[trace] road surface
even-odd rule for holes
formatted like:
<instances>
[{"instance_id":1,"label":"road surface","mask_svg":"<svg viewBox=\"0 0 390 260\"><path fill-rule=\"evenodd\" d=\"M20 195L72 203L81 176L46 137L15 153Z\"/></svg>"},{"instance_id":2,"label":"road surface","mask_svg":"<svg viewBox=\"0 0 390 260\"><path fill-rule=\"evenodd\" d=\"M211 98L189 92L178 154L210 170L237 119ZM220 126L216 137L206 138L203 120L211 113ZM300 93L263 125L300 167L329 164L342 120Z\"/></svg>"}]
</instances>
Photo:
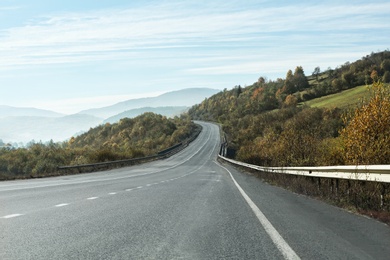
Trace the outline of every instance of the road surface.
<instances>
[{"instance_id":1,"label":"road surface","mask_svg":"<svg viewBox=\"0 0 390 260\"><path fill-rule=\"evenodd\" d=\"M217 161L220 140L218 126L202 122L203 130L199 137L184 150L170 158L141 165L95 173L40 179L0 182L0 259L390 259L390 227L366 217L356 215L307 197L295 194L280 188L271 186L251 176L241 173L229 165Z\"/></svg>"}]
</instances>

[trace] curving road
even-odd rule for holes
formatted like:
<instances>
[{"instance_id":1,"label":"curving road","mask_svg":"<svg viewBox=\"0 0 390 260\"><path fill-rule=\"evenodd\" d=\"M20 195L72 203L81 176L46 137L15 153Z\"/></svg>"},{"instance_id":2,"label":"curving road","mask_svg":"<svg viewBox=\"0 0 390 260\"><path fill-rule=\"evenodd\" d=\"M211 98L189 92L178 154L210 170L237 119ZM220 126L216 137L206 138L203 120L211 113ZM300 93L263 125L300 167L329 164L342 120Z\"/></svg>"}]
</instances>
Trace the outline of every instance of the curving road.
<instances>
[{"instance_id":1,"label":"curving road","mask_svg":"<svg viewBox=\"0 0 390 260\"><path fill-rule=\"evenodd\" d=\"M0 259L300 259L390 259L390 228L374 220L353 214L318 201L266 184L251 176L243 174L227 164L222 165L216 161L220 141L218 126L202 122L203 130L199 137L184 150L168 159L130 167L103 172L35 180L0 182Z\"/></svg>"}]
</instances>

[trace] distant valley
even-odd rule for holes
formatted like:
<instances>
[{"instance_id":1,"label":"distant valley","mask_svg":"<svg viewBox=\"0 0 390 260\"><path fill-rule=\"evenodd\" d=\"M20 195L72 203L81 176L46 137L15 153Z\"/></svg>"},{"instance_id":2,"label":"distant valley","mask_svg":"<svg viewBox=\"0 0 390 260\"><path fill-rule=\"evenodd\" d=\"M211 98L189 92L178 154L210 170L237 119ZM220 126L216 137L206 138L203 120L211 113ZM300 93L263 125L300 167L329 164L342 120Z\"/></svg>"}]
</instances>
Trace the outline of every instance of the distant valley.
<instances>
[{"instance_id":1,"label":"distant valley","mask_svg":"<svg viewBox=\"0 0 390 260\"><path fill-rule=\"evenodd\" d=\"M6 106L0 106L0 140L9 143L27 143L33 140L45 142L51 140L56 141L64 141L75 135L82 133L100 124L107 123L114 123L125 117L131 118L147 112L151 112L163 115L169 117L179 115L187 111L190 107L219 92L219 90L206 88L190 88L166 93L156 97L133 99L118 103L107 107L88 109L72 115L66 115L47 110L32 108L25 108Z\"/></svg>"}]
</instances>

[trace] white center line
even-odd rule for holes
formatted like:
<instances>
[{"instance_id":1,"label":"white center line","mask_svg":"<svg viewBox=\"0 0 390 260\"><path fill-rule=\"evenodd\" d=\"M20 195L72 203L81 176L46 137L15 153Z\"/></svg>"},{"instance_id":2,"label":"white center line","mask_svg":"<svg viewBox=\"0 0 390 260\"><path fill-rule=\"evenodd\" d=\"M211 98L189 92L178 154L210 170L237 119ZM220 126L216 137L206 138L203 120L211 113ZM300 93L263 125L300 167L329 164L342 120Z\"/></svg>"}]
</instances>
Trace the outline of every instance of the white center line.
<instances>
[{"instance_id":1,"label":"white center line","mask_svg":"<svg viewBox=\"0 0 390 260\"><path fill-rule=\"evenodd\" d=\"M116 195L118 193L114 192L112 192L107 194L111 195Z\"/></svg>"},{"instance_id":2,"label":"white center line","mask_svg":"<svg viewBox=\"0 0 390 260\"><path fill-rule=\"evenodd\" d=\"M24 215L22 214L10 214L12 215L7 215L0 218L7 219L17 217Z\"/></svg>"},{"instance_id":3,"label":"white center line","mask_svg":"<svg viewBox=\"0 0 390 260\"><path fill-rule=\"evenodd\" d=\"M58 204L54 206L56 207L62 207L70 205L67 203L61 203L63 204Z\"/></svg>"},{"instance_id":4,"label":"white center line","mask_svg":"<svg viewBox=\"0 0 390 260\"><path fill-rule=\"evenodd\" d=\"M97 197L89 197L91 198L87 198L87 200L94 200L99 198Z\"/></svg>"}]
</instances>

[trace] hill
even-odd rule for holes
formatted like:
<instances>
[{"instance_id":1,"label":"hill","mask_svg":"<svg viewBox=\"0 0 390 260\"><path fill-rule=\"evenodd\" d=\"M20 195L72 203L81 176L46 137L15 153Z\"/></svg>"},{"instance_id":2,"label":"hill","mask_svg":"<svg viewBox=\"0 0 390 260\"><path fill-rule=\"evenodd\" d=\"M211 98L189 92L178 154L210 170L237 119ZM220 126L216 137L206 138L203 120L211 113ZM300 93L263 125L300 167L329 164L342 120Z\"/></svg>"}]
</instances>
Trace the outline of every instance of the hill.
<instances>
[{"instance_id":1,"label":"hill","mask_svg":"<svg viewBox=\"0 0 390 260\"><path fill-rule=\"evenodd\" d=\"M59 113L47 110L40 109L34 108L18 107L14 107L10 106L0 105L0 118L8 117L21 116L25 116L46 117L60 117L65 115Z\"/></svg>"},{"instance_id":2,"label":"hill","mask_svg":"<svg viewBox=\"0 0 390 260\"><path fill-rule=\"evenodd\" d=\"M27 148L11 149L0 149L0 179L28 178L59 174L56 168L61 165L74 165L135 158L155 154L159 151L166 149L183 141L190 137L198 128L189 118L184 116L180 118L176 117L173 119L151 113L147 113L132 119L126 118L115 124L111 124L107 123L90 129L86 132L76 137L73 137L67 142L56 143L51 141L46 144L40 142L36 143L30 143ZM77 115L61 119L69 124L76 118L80 120L86 120L85 115ZM59 124L58 129L63 128Z\"/></svg>"},{"instance_id":3,"label":"hill","mask_svg":"<svg viewBox=\"0 0 390 260\"><path fill-rule=\"evenodd\" d=\"M0 140L9 143L27 143L33 140L46 142L50 140L59 141L63 141L73 136L84 132L90 128L98 125L104 122L114 123L125 117L133 118L145 112L152 112L164 115L170 117L178 115L185 111L191 106L218 92L218 90L206 88L193 88L170 92L155 97L129 100L106 107L86 110L73 115L66 116L52 111L33 108L23 108L7 106L0 106Z\"/></svg>"},{"instance_id":4,"label":"hill","mask_svg":"<svg viewBox=\"0 0 390 260\"><path fill-rule=\"evenodd\" d=\"M107 118L114 116L128 110L141 108L146 107L163 107L184 106L189 107L193 105L197 104L201 102L206 98L211 96L220 91L219 90L207 88L190 88L181 90L169 92L156 97L133 99L126 101L121 102L110 106L99 108L84 110L79 113L86 114L96 116L96 117Z\"/></svg>"},{"instance_id":5,"label":"hill","mask_svg":"<svg viewBox=\"0 0 390 260\"><path fill-rule=\"evenodd\" d=\"M129 110L109 118L108 118L102 122L105 123L115 123L120 121L121 119L126 118L133 118L143 114L147 112L151 112L153 113L162 115L167 117L171 117L178 116L183 113L187 111L188 111L189 107L182 106L178 106L176 107L157 107L155 108L151 107L147 107L136 109Z\"/></svg>"},{"instance_id":6,"label":"hill","mask_svg":"<svg viewBox=\"0 0 390 260\"><path fill-rule=\"evenodd\" d=\"M303 166L336 165L344 164L347 159L344 155L342 142L339 136L341 131L349 122L350 118L345 115L345 110L349 105L359 103L359 97L368 97L369 93L363 85L379 81L390 82L390 51L370 54L352 63L348 62L335 69L329 69L323 72L317 69L310 76L306 76L302 67L297 66L294 72L290 69L286 74L286 79L268 80L261 76L258 81L246 87L237 86L230 90L224 90L205 100L201 103L190 108L189 113L193 119L212 121L220 123L226 135L228 146L228 156L249 163L268 166ZM298 105L304 102L312 107Z\"/></svg>"}]
</instances>

